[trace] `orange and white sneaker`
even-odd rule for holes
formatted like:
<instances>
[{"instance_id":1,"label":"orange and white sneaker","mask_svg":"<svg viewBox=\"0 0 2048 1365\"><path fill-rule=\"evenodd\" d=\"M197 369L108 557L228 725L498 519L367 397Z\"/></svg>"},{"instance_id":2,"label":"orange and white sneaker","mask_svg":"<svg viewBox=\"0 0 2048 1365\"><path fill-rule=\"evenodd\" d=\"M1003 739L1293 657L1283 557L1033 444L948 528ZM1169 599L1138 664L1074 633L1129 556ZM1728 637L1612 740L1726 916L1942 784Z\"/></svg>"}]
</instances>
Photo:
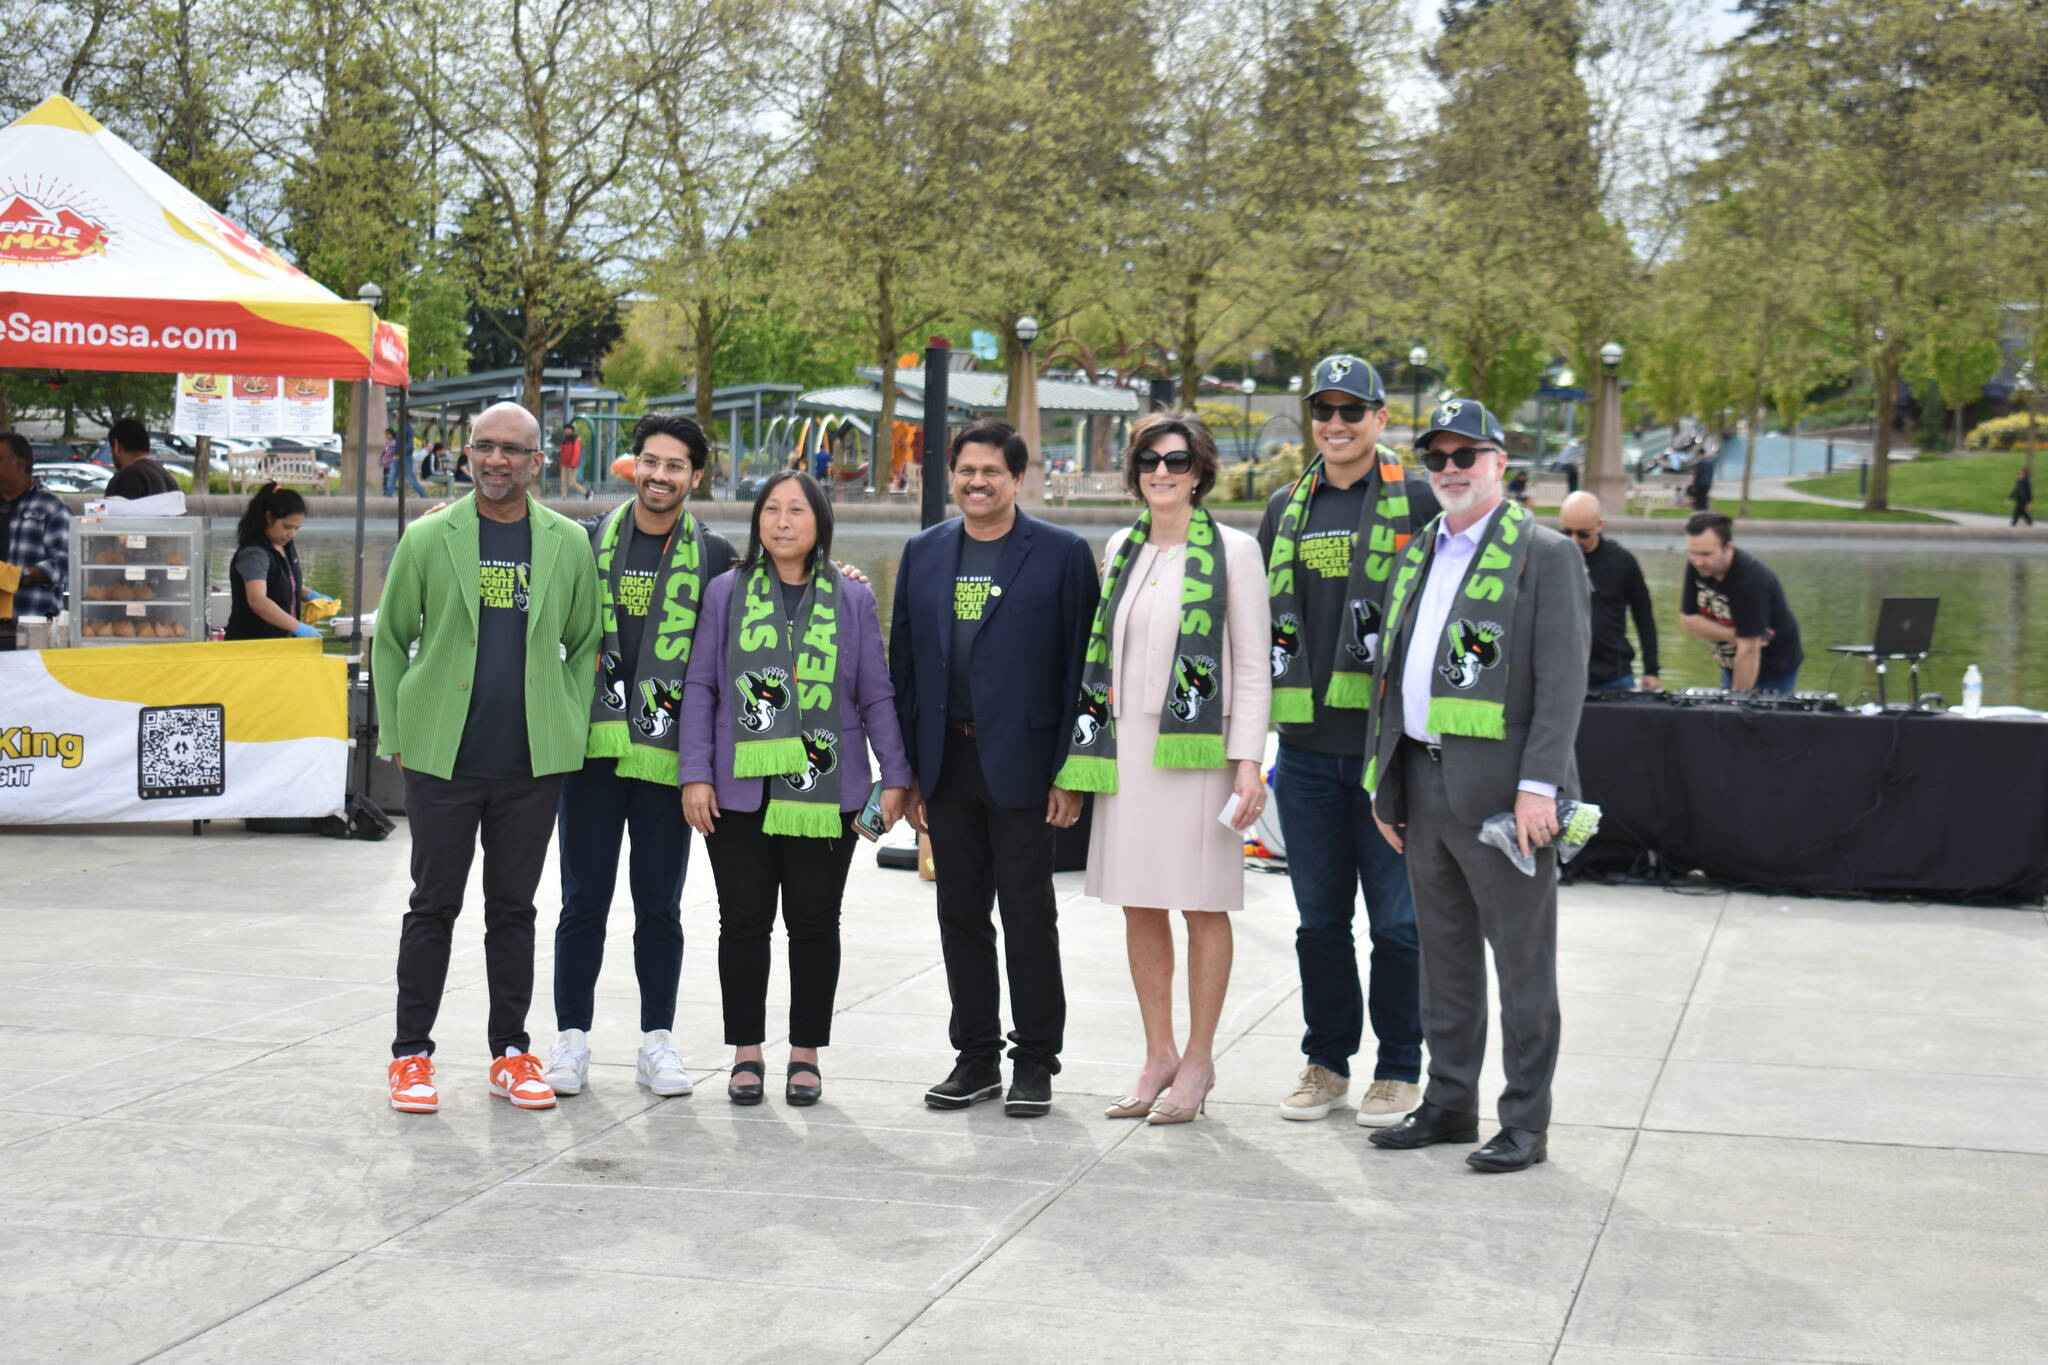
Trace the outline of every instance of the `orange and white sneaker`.
<instances>
[{"instance_id":1,"label":"orange and white sneaker","mask_svg":"<svg viewBox=\"0 0 2048 1365\"><path fill-rule=\"evenodd\" d=\"M432 1113L438 1111L438 1092L432 1081L434 1067L429 1056L421 1054L394 1058L389 1065L390 1107L401 1112Z\"/></svg>"},{"instance_id":2,"label":"orange and white sneaker","mask_svg":"<svg viewBox=\"0 0 2048 1365\"><path fill-rule=\"evenodd\" d=\"M531 1109L544 1109L556 1106L556 1094L544 1077L541 1060L531 1053L508 1050L505 1056L495 1059L489 1070L489 1085L492 1094L506 1098L516 1107Z\"/></svg>"}]
</instances>

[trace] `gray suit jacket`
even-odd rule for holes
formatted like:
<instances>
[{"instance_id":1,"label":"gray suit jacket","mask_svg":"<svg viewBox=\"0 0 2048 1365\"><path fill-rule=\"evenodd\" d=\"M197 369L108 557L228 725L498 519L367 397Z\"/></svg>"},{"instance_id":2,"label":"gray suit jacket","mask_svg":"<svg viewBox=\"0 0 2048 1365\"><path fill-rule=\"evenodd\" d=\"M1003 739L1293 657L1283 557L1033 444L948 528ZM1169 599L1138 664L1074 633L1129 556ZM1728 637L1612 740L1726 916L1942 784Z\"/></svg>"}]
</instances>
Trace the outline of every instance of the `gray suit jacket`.
<instances>
[{"instance_id":1,"label":"gray suit jacket","mask_svg":"<svg viewBox=\"0 0 2048 1365\"><path fill-rule=\"evenodd\" d=\"M1556 785L1562 798L1579 794L1574 747L1586 690L1585 665L1590 643L1590 595L1583 555L1562 535L1532 523L1534 539L1526 559L1508 635L1508 687L1503 741L1454 735L1442 736L1442 761L1448 801L1461 822L1475 827L1495 814L1512 810L1519 781L1532 779ZM1407 822L1399 756L1403 708L1402 679L1423 582L1416 581L1400 635L1388 656L1385 693L1375 700L1375 708L1387 708L1377 756L1380 778L1373 805L1380 819L1395 826ZM1439 650L1441 637L1420 646Z\"/></svg>"}]
</instances>

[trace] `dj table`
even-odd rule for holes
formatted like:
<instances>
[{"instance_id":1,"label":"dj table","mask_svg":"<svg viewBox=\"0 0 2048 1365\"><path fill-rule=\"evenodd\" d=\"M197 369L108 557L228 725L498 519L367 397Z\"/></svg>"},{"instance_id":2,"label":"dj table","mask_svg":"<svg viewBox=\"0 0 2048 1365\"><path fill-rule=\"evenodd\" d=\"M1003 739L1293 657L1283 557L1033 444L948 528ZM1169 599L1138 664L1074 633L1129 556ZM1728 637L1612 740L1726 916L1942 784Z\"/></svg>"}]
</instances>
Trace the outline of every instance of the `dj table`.
<instances>
[{"instance_id":1,"label":"dj table","mask_svg":"<svg viewBox=\"0 0 2048 1365\"><path fill-rule=\"evenodd\" d=\"M1674 705L1645 699L1586 704L1577 746L1584 795L1604 810L1602 830L1571 865L1571 874L1681 876L1696 870L1717 881L1757 888L2033 905L2048 897L2048 723L1964 718L1944 714L1891 712L1881 715Z\"/></svg>"}]
</instances>

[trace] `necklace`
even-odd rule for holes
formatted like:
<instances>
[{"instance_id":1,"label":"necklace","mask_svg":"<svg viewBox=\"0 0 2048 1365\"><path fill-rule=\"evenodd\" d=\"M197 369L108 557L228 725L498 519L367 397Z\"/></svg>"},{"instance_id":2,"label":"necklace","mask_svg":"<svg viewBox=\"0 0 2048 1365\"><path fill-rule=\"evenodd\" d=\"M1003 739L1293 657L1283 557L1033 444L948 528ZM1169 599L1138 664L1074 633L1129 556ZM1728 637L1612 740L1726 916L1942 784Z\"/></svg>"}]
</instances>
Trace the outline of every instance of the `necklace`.
<instances>
[{"instance_id":1,"label":"necklace","mask_svg":"<svg viewBox=\"0 0 2048 1365\"><path fill-rule=\"evenodd\" d=\"M1162 551L1155 546L1155 556L1151 569L1151 575L1148 580L1148 585L1157 586L1159 579L1159 575L1165 565L1185 547L1181 545L1176 545Z\"/></svg>"}]
</instances>

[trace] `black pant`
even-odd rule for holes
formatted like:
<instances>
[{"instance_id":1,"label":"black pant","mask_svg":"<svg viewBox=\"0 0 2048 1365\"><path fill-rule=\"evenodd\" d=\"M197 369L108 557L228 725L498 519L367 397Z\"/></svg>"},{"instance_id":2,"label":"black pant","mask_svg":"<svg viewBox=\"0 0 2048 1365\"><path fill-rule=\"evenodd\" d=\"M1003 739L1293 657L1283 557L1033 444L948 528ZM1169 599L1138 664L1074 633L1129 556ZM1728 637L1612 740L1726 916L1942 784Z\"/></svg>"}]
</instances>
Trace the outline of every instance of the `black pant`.
<instances>
[{"instance_id":1,"label":"black pant","mask_svg":"<svg viewBox=\"0 0 2048 1365\"><path fill-rule=\"evenodd\" d=\"M479 839L482 843L486 966L490 1002L488 1036L491 1057L530 1047L525 1022L532 995L536 912L534 900L558 806L562 775L508 779L440 778L405 769L406 807L412 841L411 866L414 888L403 922L397 966L397 1025L393 1056L435 1051L431 1035L445 986L452 934Z\"/></svg>"},{"instance_id":2,"label":"black pant","mask_svg":"<svg viewBox=\"0 0 2048 1365\"><path fill-rule=\"evenodd\" d=\"M999 906L1015 1030L1009 1034L1011 1060L1031 1060L1057 1074L1066 1012L1053 881L1056 834L1042 807L1012 808L997 805L989 792L973 737L949 729L939 784L927 797L927 819L933 851L941 941L952 1007L949 1038L960 1059L995 1063L1003 1051L993 909Z\"/></svg>"},{"instance_id":3,"label":"black pant","mask_svg":"<svg viewBox=\"0 0 2048 1365\"><path fill-rule=\"evenodd\" d=\"M2034 523L2030 513L2030 503L2021 502L2015 504L2015 509L2008 526L2017 526L2024 520L2027 525L2031 527Z\"/></svg>"},{"instance_id":4,"label":"black pant","mask_svg":"<svg viewBox=\"0 0 2048 1365\"><path fill-rule=\"evenodd\" d=\"M594 989L603 960L607 919L615 888L622 843L630 831L629 881L635 916L633 952L640 993L640 1027L643 1032L673 1029L684 943L679 911L691 838L675 785L619 776L615 759L592 759L563 780L558 828L562 907L555 940L554 995L558 1029L590 1030L594 1011Z\"/></svg>"},{"instance_id":5,"label":"black pant","mask_svg":"<svg viewBox=\"0 0 2048 1365\"><path fill-rule=\"evenodd\" d=\"M779 898L788 942L790 985L789 1042L792 1047L811 1048L828 1046L841 958L839 931L840 908L855 840L850 813L843 813L839 838L831 840L763 832L764 811L724 811L717 817L714 833L705 840L719 897L720 934L718 952L726 1044L753 1047L766 1039L765 1004L770 970L770 941Z\"/></svg>"}]
</instances>

